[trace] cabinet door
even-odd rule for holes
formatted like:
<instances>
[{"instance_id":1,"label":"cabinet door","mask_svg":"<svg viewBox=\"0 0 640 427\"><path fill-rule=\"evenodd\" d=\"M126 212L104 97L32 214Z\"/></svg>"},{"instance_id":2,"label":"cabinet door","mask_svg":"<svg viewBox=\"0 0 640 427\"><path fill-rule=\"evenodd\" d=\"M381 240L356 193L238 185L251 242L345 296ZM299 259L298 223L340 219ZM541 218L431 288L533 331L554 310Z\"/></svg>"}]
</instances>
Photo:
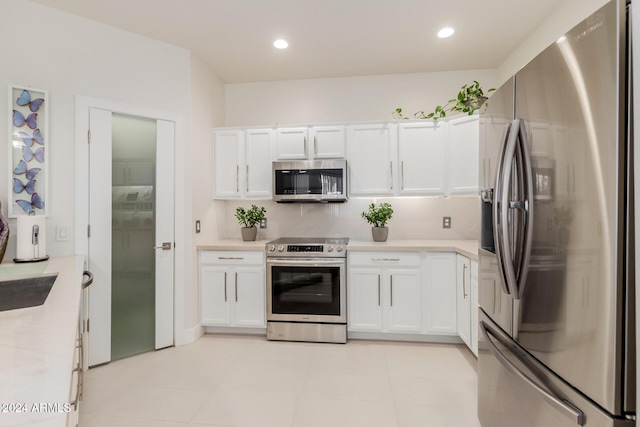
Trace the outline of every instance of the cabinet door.
<instances>
[{"instance_id":1,"label":"cabinet door","mask_svg":"<svg viewBox=\"0 0 640 427\"><path fill-rule=\"evenodd\" d=\"M277 129L276 148L276 156L278 160L306 159L308 158L307 135L307 127L302 128L283 128Z\"/></svg>"},{"instance_id":2,"label":"cabinet door","mask_svg":"<svg viewBox=\"0 0 640 427\"><path fill-rule=\"evenodd\" d=\"M154 168L153 162L147 161L139 161L137 162L129 162L127 169L128 181L128 185L153 185L155 181L155 177Z\"/></svg>"},{"instance_id":3,"label":"cabinet door","mask_svg":"<svg viewBox=\"0 0 640 427\"><path fill-rule=\"evenodd\" d=\"M258 130L252 129L245 132L245 155L244 186L246 198L271 198L272 194L272 177L271 152L275 133L273 129L262 129Z\"/></svg>"},{"instance_id":4,"label":"cabinet door","mask_svg":"<svg viewBox=\"0 0 640 427\"><path fill-rule=\"evenodd\" d=\"M456 254L452 253L434 253L426 255L425 267L426 281L426 289L424 303L425 328L428 333L439 334L457 335L457 287L456 264Z\"/></svg>"},{"instance_id":5,"label":"cabinet door","mask_svg":"<svg viewBox=\"0 0 640 427\"><path fill-rule=\"evenodd\" d=\"M314 158L319 159L331 158L336 159L341 159L345 157L345 147L346 135L344 126L324 126L322 127L314 127L309 129L309 140L312 145L311 149Z\"/></svg>"},{"instance_id":6,"label":"cabinet door","mask_svg":"<svg viewBox=\"0 0 640 427\"><path fill-rule=\"evenodd\" d=\"M360 331L382 331L382 284L382 269L352 268L349 269L348 292L348 322L349 330Z\"/></svg>"},{"instance_id":7,"label":"cabinet door","mask_svg":"<svg viewBox=\"0 0 640 427\"><path fill-rule=\"evenodd\" d=\"M422 288L421 275L419 269L409 269L405 270L395 269L390 269L388 272L388 286L387 288L389 297L388 304L388 312L386 329L395 332L421 332L422 328Z\"/></svg>"},{"instance_id":8,"label":"cabinet door","mask_svg":"<svg viewBox=\"0 0 640 427\"><path fill-rule=\"evenodd\" d=\"M478 332L479 334L478 326L478 262L474 260L471 260L470 271L470 280L471 284L470 295L470 304L471 308L470 319L471 330L470 332L471 350L477 357L478 353Z\"/></svg>"},{"instance_id":9,"label":"cabinet door","mask_svg":"<svg viewBox=\"0 0 640 427\"><path fill-rule=\"evenodd\" d=\"M448 144L450 148L449 156L448 181L449 193L454 194L477 194L478 190L479 170L479 129L478 116L467 116L460 119L450 120L448 128Z\"/></svg>"},{"instance_id":10,"label":"cabinet door","mask_svg":"<svg viewBox=\"0 0 640 427\"><path fill-rule=\"evenodd\" d=\"M127 181L126 172L127 166L126 162L112 161L112 185L116 186L120 186L127 185Z\"/></svg>"},{"instance_id":11,"label":"cabinet door","mask_svg":"<svg viewBox=\"0 0 640 427\"><path fill-rule=\"evenodd\" d=\"M392 195L397 186L394 180L394 163L396 158L393 154L396 149L396 125L384 125L374 124L351 126L348 130L348 164L350 171L350 195Z\"/></svg>"},{"instance_id":12,"label":"cabinet door","mask_svg":"<svg viewBox=\"0 0 640 427\"><path fill-rule=\"evenodd\" d=\"M470 311L471 311L470 294L470 262L468 258L461 255L456 255L457 261L456 273L457 281L457 321L458 333L461 339L470 347L471 324Z\"/></svg>"},{"instance_id":13,"label":"cabinet door","mask_svg":"<svg viewBox=\"0 0 640 427\"><path fill-rule=\"evenodd\" d=\"M233 320L234 326L259 327L265 327L266 323L265 303L265 271L264 267L236 267L233 273L233 289L232 294L234 310Z\"/></svg>"},{"instance_id":14,"label":"cabinet door","mask_svg":"<svg viewBox=\"0 0 640 427\"><path fill-rule=\"evenodd\" d=\"M230 319L230 307L228 283L229 279L229 272L225 267L209 266L205 265L200 268L201 312L201 323L205 326L227 326L231 324Z\"/></svg>"},{"instance_id":15,"label":"cabinet door","mask_svg":"<svg viewBox=\"0 0 640 427\"><path fill-rule=\"evenodd\" d=\"M240 198L241 194L240 187L240 148L243 144L244 135L243 131L235 130L229 130L227 131L215 131L214 136L213 159L214 198L225 199L231 199Z\"/></svg>"},{"instance_id":16,"label":"cabinet door","mask_svg":"<svg viewBox=\"0 0 640 427\"><path fill-rule=\"evenodd\" d=\"M446 133L446 122L440 121L426 121L422 123L400 124L398 131L399 173L399 193L405 195L444 195L446 191L445 186L445 157L444 144Z\"/></svg>"}]
</instances>

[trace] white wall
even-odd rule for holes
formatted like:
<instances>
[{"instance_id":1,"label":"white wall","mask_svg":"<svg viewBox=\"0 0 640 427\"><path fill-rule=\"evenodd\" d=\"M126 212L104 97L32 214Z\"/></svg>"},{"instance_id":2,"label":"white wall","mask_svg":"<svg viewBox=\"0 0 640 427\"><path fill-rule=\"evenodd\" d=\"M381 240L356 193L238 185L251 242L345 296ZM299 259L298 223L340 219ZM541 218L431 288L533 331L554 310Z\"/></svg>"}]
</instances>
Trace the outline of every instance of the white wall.
<instances>
[{"instance_id":1,"label":"white wall","mask_svg":"<svg viewBox=\"0 0 640 427\"><path fill-rule=\"evenodd\" d=\"M429 110L456 96L458 91L462 85L477 80L487 89L495 86L497 82L496 70L473 70L469 71L459 71L320 79L271 82L226 84L226 126L314 123L357 121L388 120L393 118L392 113L398 106L410 115L419 110Z\"/></svg>"},{"instance_id":2,"label":"white wall","mask_svg":"<svg viewBox=\"0 0 640 427\"><path fill-rule=\"evenodd\" d=\"M609 1L610 0L563 0L553 13L502 63L498 69L498 82L501 84L514 74L548 46L557 40L557 39Z\"/></svg>"},{"instance_id":3,"label":"white wall","mask_svg":"<svg viewBox=\"0 0 640 427\"><path fill-rule=\"evenodd\" d=\"M187 228L191 234L193 244L191 248L188 264L190 285L185 290L185 328L190 329L199 324L199 296L197 283L197 256L196 245L205 243L219 237L216 232L218 220L222 215L217 215L215 211L224 211L224 202L212 201L213 188L212 183L212 128L222 126L224 122L224 84L211 69L207 67L201 59L192 54L191 59L191 78L190 82L191 100L191 130L189 163L185 169L191 174L191 185L189 189L192 213ZM201 220L201 234L195 234L195 220Z\"/></svg>"},{"instance_id":4,"label":"white wall","mask_svg":"<svg viewBox=\"0 0 640 427\"><path fill-rule=\"evenodd\" d=\"M0 3L0 16L4 17L0 30L0 53L3 63L0 73L0 118L8 117L7 85L28 86L49 90L49 137L47 143L50 163L47 232L49 255L66 255L74 253L75 184L74 180L75 140L75 97L79 94L189 115L189 52L185 50L29 2L18 0L5 0ZM5 167L0 169L0 199L3 203L2 210L6 215L8 194L7 182L10 176ZM70 233L67 241L59 242L54 239L56 225L65 225ZM10 261L15 255L15 232L13 232L5 259ZM8 149L0 149L0 165L7 165ZM0 124L0 135L8 135L7 120L1 119ZM15 220L10 220L10 230L15 231Z\"/></svg>"}]
</instances>

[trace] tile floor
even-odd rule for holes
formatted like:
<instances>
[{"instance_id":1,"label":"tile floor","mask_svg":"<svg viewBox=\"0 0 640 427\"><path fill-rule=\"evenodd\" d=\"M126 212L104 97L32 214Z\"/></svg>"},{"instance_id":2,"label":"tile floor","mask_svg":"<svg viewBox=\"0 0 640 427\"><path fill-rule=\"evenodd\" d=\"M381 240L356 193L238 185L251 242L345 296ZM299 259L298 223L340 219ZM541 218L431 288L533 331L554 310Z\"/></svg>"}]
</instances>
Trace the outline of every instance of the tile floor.
<instances>
[{"instance_id":1,"label":"tile floor","mask_svg":"<svg viewBox=\"0 0 640 427\"><path fill-rule=\"evenodd\" d=\"M354 340L345 345L265 341L264 337L247 336L205 335L193 344L139 355L89 370L85 376L84 399L81 404L80 423L82 427L318 427L480 427L476 414L476 360L467 348L461 345L381 342Z\"/></svg>"}]
</instances>

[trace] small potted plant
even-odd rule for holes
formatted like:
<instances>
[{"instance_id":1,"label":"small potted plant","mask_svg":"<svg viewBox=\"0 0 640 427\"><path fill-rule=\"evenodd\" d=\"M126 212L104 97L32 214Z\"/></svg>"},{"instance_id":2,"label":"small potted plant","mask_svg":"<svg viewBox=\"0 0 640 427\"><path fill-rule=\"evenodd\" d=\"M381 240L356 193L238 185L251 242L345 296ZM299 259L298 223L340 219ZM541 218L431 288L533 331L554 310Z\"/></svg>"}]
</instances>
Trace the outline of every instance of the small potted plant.
<instances>
[{"instance_id":1,"label":"small potted plant","mask_svg":"<svg viewBox=\"0 0 640 427\"><path fill-rule=\"evenodd\" d=\"M259 207L255 205L251 205L249 209L246 210L240 206L236 208L235 216L242 225L241 232L243 241L255 241L257 234L256 224L260 223L265 216L266 210L264 207Z\"/></svg>"},{"instance_id":2,"label":"small potted plant","mask_svg":"<svg viewBox=\"0 0 640 427\"><path fill-rule=\"evenodd\" d=\"M367 212L362 212L362 216L368 223L372 225L372 234L374 242L386 242L388 235L388 229L385 224L390 220L393 214L393 210L391 204L387 203L381 203L376 205L372 202Z\"/></svg>"}]
</instances>

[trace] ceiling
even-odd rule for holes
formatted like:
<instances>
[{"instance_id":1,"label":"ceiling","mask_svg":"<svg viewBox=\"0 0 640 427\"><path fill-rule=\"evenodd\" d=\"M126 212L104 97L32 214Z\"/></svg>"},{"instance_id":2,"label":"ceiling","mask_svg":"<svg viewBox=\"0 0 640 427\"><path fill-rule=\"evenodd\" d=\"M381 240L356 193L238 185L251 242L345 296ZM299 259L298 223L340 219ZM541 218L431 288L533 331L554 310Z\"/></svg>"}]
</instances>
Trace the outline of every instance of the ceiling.
<instances>
[{"instance_id":1,"label":"ceiling","mask_svg":"<svg viewBox=\"0 0 640 427\"><path fill-rule=\"evenodd\" d=\"M30 0L38 3L188 49L207 63L222 80L228 83L392 74L455 70L497 68L507 57L563 0L263 0ZM442 26L453 26L457 31L450 39L439 39L434 35ZM287 50L278 50L271 45L276 38L286 38L290 44Z\"/></svg>"}]
</instances>

